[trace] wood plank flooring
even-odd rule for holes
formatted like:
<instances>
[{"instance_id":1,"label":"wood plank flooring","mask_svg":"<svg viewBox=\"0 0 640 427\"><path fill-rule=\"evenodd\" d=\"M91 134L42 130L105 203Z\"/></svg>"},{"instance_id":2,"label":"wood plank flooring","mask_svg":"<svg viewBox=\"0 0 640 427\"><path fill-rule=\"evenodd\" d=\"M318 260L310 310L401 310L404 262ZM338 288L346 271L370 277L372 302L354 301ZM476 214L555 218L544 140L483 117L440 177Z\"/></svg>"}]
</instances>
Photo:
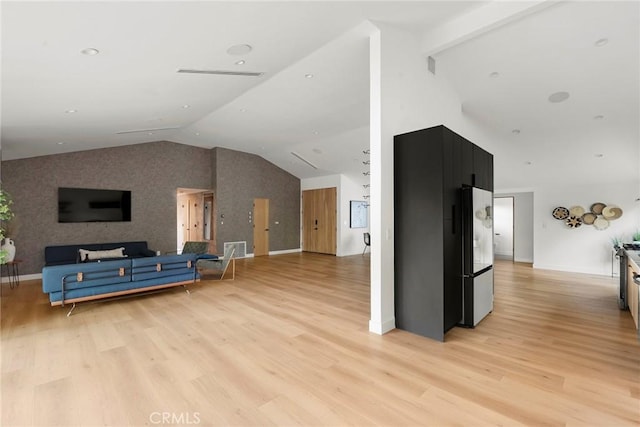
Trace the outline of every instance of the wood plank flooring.
<instances>
[{"instance_id":1,"label":"wood plank flooring","mask_svg":"<svg viewBox=\"0 0 640 427\"><path fill-rule=\"evenodd\" d=\"M454 328L441 343L396 329L381 337L369 332L369 256L337 257L304 253L238 260L236 281L204 281L191 287L191 295L179 290L109 302L80 305L69 319L64 308L50 306L39 281L23 282L17 290L3 284L1 307L1 426L140 426L144 425L323 426L431 426L468 425L541 426L545 425L640 426L640 347L630 314L617 309L615 279L535 270L526 265L498 262L495 277L495 310L475 329Z\"/></svg>"}]
</instances>

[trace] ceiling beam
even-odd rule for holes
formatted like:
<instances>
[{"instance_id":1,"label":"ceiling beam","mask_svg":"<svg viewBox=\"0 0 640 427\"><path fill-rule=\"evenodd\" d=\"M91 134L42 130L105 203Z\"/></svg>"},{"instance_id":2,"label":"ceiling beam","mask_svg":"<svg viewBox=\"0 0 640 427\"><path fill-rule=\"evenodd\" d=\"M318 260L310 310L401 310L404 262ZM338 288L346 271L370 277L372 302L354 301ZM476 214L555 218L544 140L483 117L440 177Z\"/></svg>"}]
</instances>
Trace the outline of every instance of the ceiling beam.
<instances>
[{"instance_id":1,"label":"ceiling beam","mask_svg":"<svg viewBox=\"0 0 640 427\"><path fill-rule=\"evenodd\" d=\"M422 53L426 56L431 56L499 27L517 20L551 6L560 2L560 0L534 0L530 1L492 1L467 13L446 22L426 32L422 39Z\"/></svg>"}]
</instances>

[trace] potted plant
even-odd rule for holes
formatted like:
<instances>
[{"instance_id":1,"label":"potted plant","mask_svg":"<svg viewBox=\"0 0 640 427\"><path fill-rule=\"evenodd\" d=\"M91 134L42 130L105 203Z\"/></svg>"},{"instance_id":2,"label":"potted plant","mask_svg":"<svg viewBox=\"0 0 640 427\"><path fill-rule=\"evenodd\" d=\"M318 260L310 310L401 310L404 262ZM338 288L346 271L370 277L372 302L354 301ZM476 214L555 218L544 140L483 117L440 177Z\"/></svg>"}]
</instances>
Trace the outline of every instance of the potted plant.
<instances>
[{"instance_id":1,"label":"potted plant","mask_svg":"<svg viewBox=\"0 0 640 427\"><path fill-rule=\"evenodd\" d=\"M614 249L616 250L620 249L623 245L623 238L618 236L615 236L611 238L611 239Z\"/></svg>"},{"instance_id":2,"label":"potted plant","mask_svg":"<svg viewBox=\"0 0 640 427\"><path fill-rule=\"evenodd\" d=\"M632 239L635 244L640 244L640 230L638 230L632 235Z\"/></svg>"},{"instance_id":3,"label":"potted plant","mask_svg":"<svg viewBox=\"0 0 640 427\"><path fill-rule=\"evenodd\" d=\"M11 220L14 216L11 210L10 205L13 203L10 197L4 190L0 189L0 241L5 241L5 234L4 234L7 221ZM0 250L0 265L6 263L7 257L7 251L3 249L4 250Z\"/></svg>"}]
</instances>

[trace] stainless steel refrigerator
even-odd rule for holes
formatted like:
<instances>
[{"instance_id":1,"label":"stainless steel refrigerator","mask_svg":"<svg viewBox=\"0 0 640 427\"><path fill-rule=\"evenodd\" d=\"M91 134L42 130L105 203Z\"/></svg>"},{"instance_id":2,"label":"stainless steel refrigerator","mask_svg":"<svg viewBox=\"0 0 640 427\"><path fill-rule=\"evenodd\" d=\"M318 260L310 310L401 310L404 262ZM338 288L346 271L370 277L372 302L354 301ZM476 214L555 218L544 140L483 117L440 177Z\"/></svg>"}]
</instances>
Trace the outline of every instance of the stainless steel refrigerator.
<instances>
[{"instance_id":1,"label":"stainless steel refrigerator","mask_svg":"<svg viewBox=\"0 0 640 427\"><path fill-rule=\"evenodd\" d=\"M493 193L488 191L473 187L464 187L462 193L463 235L463 313L461 326L474 327L493 310L494 281L493 272L494 248L494 232Z\"/></svg>"}]
</instances>

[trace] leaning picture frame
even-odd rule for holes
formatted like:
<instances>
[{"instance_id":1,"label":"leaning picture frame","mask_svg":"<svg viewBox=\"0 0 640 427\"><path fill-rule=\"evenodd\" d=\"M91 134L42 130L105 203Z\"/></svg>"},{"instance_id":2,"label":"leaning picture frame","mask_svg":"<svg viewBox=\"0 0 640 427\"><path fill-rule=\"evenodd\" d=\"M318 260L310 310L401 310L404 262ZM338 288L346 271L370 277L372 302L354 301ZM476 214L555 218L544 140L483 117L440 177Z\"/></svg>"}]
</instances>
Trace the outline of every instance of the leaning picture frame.
<instances>
[{"instance_id":1,"label":"leaning picture frame","mask_svg":"<svg viewBox=\"0 0 640 427\"><path fill-rule=\"evenodd\" d=\"M350 203L350 228L366 228L368 225L368 203L364 201L359 201L351 200Z\"/></svg>"}]
</instances>

